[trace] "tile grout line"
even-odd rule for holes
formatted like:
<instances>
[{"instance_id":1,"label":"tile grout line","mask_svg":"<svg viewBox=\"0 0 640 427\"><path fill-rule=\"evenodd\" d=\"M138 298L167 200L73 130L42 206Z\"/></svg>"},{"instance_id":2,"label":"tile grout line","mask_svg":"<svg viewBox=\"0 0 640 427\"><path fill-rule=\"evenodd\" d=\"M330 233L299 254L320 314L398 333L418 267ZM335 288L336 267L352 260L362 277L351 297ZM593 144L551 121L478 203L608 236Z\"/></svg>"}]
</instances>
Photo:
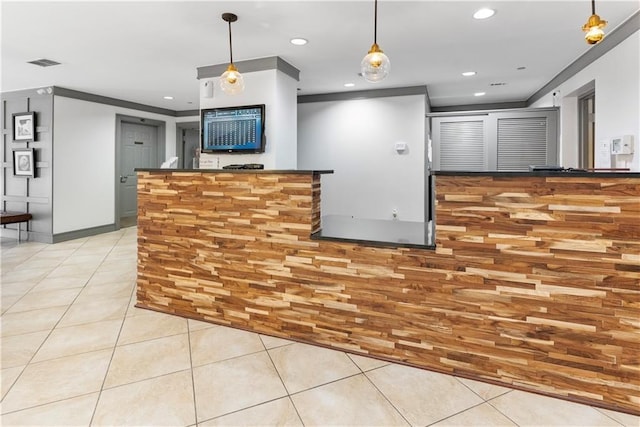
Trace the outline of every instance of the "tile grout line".
<instances>
[{"instance_id":1,"label":"tile grout line","mask_svg":"<svg viewBox=\"0 0 640 427\"><path fill-rule=\"evenodd\" d=\"M258 336L263 346L268 357L272 364L273 368L277 374L281 382L286 393L286 397L291 403L297 415L299 420L304 427L305 425L304 421L302 418L298 409L292 399L291 394L286 385L272 358L270 353L266 346L264 341L260 335ZM275 347L278 348L280 347Z\"/></svg>"},{"instance_id":2,"label":"tile grout line","mask_svg":"<svg viewBox=\"0 0 640 427\"><path fill-rule=\"evenodd\" d=\"M520 425L508 415L502 411L491 402L515 390L510 390L509 392L496 396L486 400L486 402L493 408L512 422L519 427ZM610 419L617 424L623 427L627 427L624 424L614 419L607 414L603 412L599 408L585 404L574 402L576 404L591 408ZM531 392L522 391L525 393L529 393Z\"/></svg>"},{"instance_id":3,"label":"tile grout line","mask_svg":"<svg viewBox=\"0 0 640 427\"><path fill-rule=\"evenodd\" d=\"M354 373L356 374L349 375L345 377L337 379L321 384L302 390L293 393L289 396L293 396L319 388L344 380L352 378L363 374L361 373Z\"/></svg>"},{"instance_id":4,"label":"tile grout line","mask_svg":"<svg viewBox=\"0 0 640 427\"><path fill-rule=\"evenodd\" d=\"M486 402L488 404L494 409L504 416L510 421L514 423L516 426L520 426L519 424L508 415L495 406L492 402L494 400L509 393L514 390L510 390L512 391L494 397L490 399L487 399Z\"/></svg>"},{"instance_id":5,"label":"tile grout line","mask_svg":"<svg viewBox=\"0 0 640 427\"><path fill-rule=\"evenodd\" d=\"M103 388L103 390L111 390L116 388L150 380L160 378L181 372L186 372L192 368L185 368L177 371L169 372L125 383L112 386L112 387ZM196 366L194 368L204 367L205 366L248 356L258 354L264 350L259 351L250 353L225 359ZM172 337L184 334L175 334L166 336L152 339L140 341L141 342L145 342L167 338ZM117 346L115 347L124 347L140 343L138 342ZM82 353L83 354L90 353L88 352ZM107 349L103 349L102 351Z\"/></svg>"},{"instance_id":6,"label":"tile grout line","mask_svg":"<svg viewBox=\"0 0 640 427\"><path fill-rule=\"evenodd\" d=\"M106 381L113 359L117 346L118 341L122 332L128 309L127 309L122 317L122 321L112 349L111 356L104 375L102 382L98 391L98 395L88 426L91 426L93 423ZM105 257L105 260L108 254L112 252L114 247L124 238L125 234L124 231L120 237L113 245ZM129 305L135 289L135 286L131 293L129 300ZM96 272L99 267L102 263L96 268Z\"/></svg>"},{"instance_id":7,"label":"tile grout line","mask_svg":"<svg viewBox=\"0 0 640 427\"><path fill-rule=\"evenodd\" d=\"M377 386L368 376L364 371L362 375L366 378L366 379L381 395L391 406L401 417L407 424L408 426L412 426L412 424L405 416L382 391ZM374 371L375 370L384 368L385 367L381 367L370 370L370 371Z\"/></svg>"},{"instance_id":8,"label":"tile grout line","mask_svg":"<svg viewBox=\"0 0 640 427\"><path fill-rule=\"evenodd\" d=\"M53 401L41 403L36 405L15 410L6 412L0 415L0 420L3 416L13 414L24 411L31 410L37 408L46 406L52 404L63 402L74 399L87 396L88 396L97 392L93 391L69 397Z\"/></svg>"},{"instance_id":9,"label":"tile grout line","mask_svg":"<svg viewBox=\"0 0 640 427\"><path fill-rule=\"evenodd\" d=\"M261 338L259 333L251 332L253 334L258 335L264 350L260 350L224 359L218 360L200 365L194 366L191 363L192 378L194 390L194 406L195 404L195 379L193 375L193 369L194 369L231 360L242 358L244 357L258 354L264 351L268 353L268 351L264 343ZM252 405L211 418L205 420L199 421L196 420L196 424L212 420L258 406L281 399L286 396L282 396ZM229 326L224 325L210 324L214 327L226 327L232 329L234 329ZM287 393L286 397L290 396L286 387L280 378ZM162 377L170 374L164 374L154 378ZM190 358L191 356L191 347L189 344ZM282 347L291 344L286 344L286 345L275 347L274 348ZM191 331L189 329L189 343L190 341L190 335ZM278 374L280 373L275 369Z\"/></svg>"},{"instance_id":10,"label":"tile grout line","mask_svg":"<svg viewBox=\"0 0 640 427\"><path fill-rule=\"evenodd\" d=\"M32 363L33 359L36 355L41 349L44 344L49 338L60 322L65 315L76 300L82 291L80 291L73 300L67 305L67 309L65 311L51 329L45 338L29 360L24 366L24 368L16 378L9 388L6 392L4 398L1 400L4 401L9 394L11 390L14 386L19 380L22 376L24 372ZM35 407L42 406L78 397L83 395L73 396L68 398L56 400L50 402L46 402L42 404L30 407L22 408L18 410L9 412L7 413L12 413L34 408ZM89 239L87 239L84 243L76 248L66 259L70 257L78 251ZM95 272L99 267L99 264L94 271L84 284L82 288L83 289L93 276ZM33 362L34 365L38 363L49 361L47 360L37 362ZM39 282L34 285L34 287L37 286L40 281L44 279L43 277ZM110 253L113 249L113 247L107 252ZM48 359L51 360L60 359L58 358ZM84 395L94 393L94 392L83 394ZM90 352L86 352L84 353L78 353L81 354L85 354ZM118 243L114 243L114 247L115 245ZM115 349L115 343L114 345L114 351ZM105 349L99 351L107 350ZM117 344L117 338L116 341ZM108 373L108 367L107 370ZM105 376L106 379L106 373Z\"/></svg>"},{"instance_id":11,"label":"tile grout line","mask_svg":"<svg viewBox=\"0 0 640 427\"><path fill-rule=\"evenodd\" d=\"M305 425L301 417L295 404L291 398L293 396L331 384L347 379L355 377L364 373L357 365L353 362L361 372L346 376L347 377L340 378L292 393L289 392L269 353L269 351L262 341L265 350L260 350L260 351L225 359L223 361L226 361L251 355L255 355L263 351L266 351L278 375L282 382L288 397L291 401L302 424ZM279 397L253 405L233 411L202 421L205 422L252 408L284 398L283 397ZM220 361L212 362L201 366L222 362L222 360ZM291 344L284 345L272 348L272 349L284 347ZM225 327L229 326L219 325ZM338 352L340 350L333 350ZM375 368L374 370L380 368Z\"/></svg>"},{"instance_id":12,"label":"tile grout line","mask_svg":"<svg viewBox=\"0 0 640 427\"><path fill-rule=\"evenodd\" d=\"M7 312L37 287L42 281L48 278L52 272L61 267L64 263L66 261L77 253L86 243L90 241L88 237L84 242L75 248L73 248L73 252L63 259L43 277L41 278L32 286L17 300L10 306L2 312L2 315L9 314L13 314ZM79 288L84 289L95 273L102 264L117 243L124 237L122 235L113 245L113 247L103 257L101 261L93 270L90 276L85 280L83 285L78 287ZM17 265L22 265L30 260L41 252L47 248L43 247L24 261ZM71 306L76 300L79 294L67 305ZM66 289L76 289L75 287ZM32 310L24 310L28 312ZM52 308L50 307L42 307L45 308ZM66 310L63 315L66 314ZM54 327L57 326L57 322Z\"/></svg>"},{"instance_id":13,"label":"tile grout line","mask_svg":"<svg viewBox=\"0 0 640 427\"><path fill-rule=\"evenodd\" d=\"M107 381L107 377L109 374L109 369L111 369L111 363L113 363L113 356L115 355L118 345L118 341L120 338L120 334L122 334L122 330L124 327L124 323L127 319L127 309L122 317L122 323L120 323L120 329L118 332L118 334L111 350L111 356L102 380L102 384L100 384L100 390L98 390L98 398L96 399L96 403L93 409L93 413L91 414L91 418L88 425L90 426L93 424L93 420L96 415L96 412L100 403L100 399L102 396L102 392L105 390L104 385ZM129 303L131 303L131 299L133 296L133 289L132 291L132 295L129 299Z\"/></svg>"},{"instance_id":14,"label":"tile grout line","mask_svg":"<svg viewBox=\"0 0 640 427\"><path fill-rule=\"evenodd\" d=\"M470 410L488 403L488 402L483 399L483 401L475 405L469 407L465 409L449 415L443 418L436 420L433 422L427 425L427 426L431 426L441 422L452 418L458 415L466 412ZM518 424L514 422L514 426L515 425L518 426ZM510 418L506 417L507 418L511 421L513 422Z\"/></svg>"},{"instance_id":15,"label":"tile grout line","mask_svg":"<svg viewBox=\"0 0 640 427\"><path fill-rule=\"evenodd\" d=\"M194 366L194 368L198 368L218 363L232 360L242 358L248 356L257 354L262 352L265 350L258 350L260 351L256 351L244 354L231 357L224 359L218 360L211 362L206 363L199 365ZM128 345L132 345L130 344L125 344ZM131 344L135 344L137 343L133 343ZM171 335L174 336L176 335Z\"/></svg>"},{"instance_id":16,"label":"tile grout line","mask_svg":"<svg viewBox=\"0 0 640 427\"><path fill-rule=\"evenodd\" d=\"M622 427L626 427L626 425L618 421L604 412L600 410L600 408L595 407L591 407L597 410L598 412L607 417L618 424Z\"/></svg>"},{"instance_id":17,"label":"tile grout line","mask_svg":"<svg viewBox=\"0 0 640 427\"><path fill-rule=\"evenodd\" d=\"M505 395L510 393L514 390L512 389L491 398L487 399L483 398L480 394L476 392L470 387L458 378L458 377L452 376L456 381L480 398L482 402L478 404L465 409L438 420L428 425L432 425L448 419L484 404L488 404L494 409L504 416L515 425L519 426L515 421L495 407L489 403L489 401Z\"/></svg>"},{"instance_id":18,"label":"tile grout line","mask_svg":"<svg viewBox=\"0 0 640 427\"><path fill-rule=\"evenodd\" d=\"M21 297L8 307L2 311L1 315L5 314L16 304L20 301L30 292L43 280L57 268L67 259L75 253L80 247L74 249L73 253L70 254L55 267L50 270L45 276L41 278L26 291ZM41 249L34 253L14 267L14 269L26 263L45 249L44 245Z\"/></svg>"},{"instance_id":19,"label":"tile grout line","mask_svg":"<svg viewBox=\"0 0 640 427\"><path fill-rule=\"evenodd\" d=\"M73 300L72 302L67 305L67 308L49 331L47 335L27 362L20 373L6 391L1 401L3 402L9 394L14 386L19 380L36 355L41 349L44 344L49 338L55 329L79 295L81 291L80 291ZM19 299L0 315L0 318L5 315L7 311L23 298L43 280L48 276L45 276L36 283ZM80 246L74 250L65 260L74 254L79 248ZM27 261L39 253L42 249L26 260ZM88 278L83 286L83 290L89 280ZM28 409L27 407L20 410ZM34 310L26 310L30 312ZM56 267L51 271L55 270ZM18 334L17 336L22 334Z\"/></svg>"},{"instance_id":20,"label":"tile grout line","mask_svg":"<svg viewBox=\"0 0 640 427\"><path fill-rule=\"evenodd\" d=\"M185 319L187 327L187 331L189 354L189 360L191 377L192 385L193 401L194 415L194 420L196 427L199 422L198 418L197 403L197 398L195 386L195 376L194 371L192 351L191 340L191 330L188 319Z\"/></svg>"},{"instance_id":21,"label":"tile grout line","mask_svg":"<svg viewBox=\"0 0 640 427\"><path fill-rule=\"evenodd\" d=\"M153 341L160 339L173 337L184 334L184 332L182 333L172 333L158 337L141 339L141 340L133 342L129 342L119 345L119 347L126 347L137 344L142 343ZM135 317L144 316L144 314L142 314L138 316L126 316L126 313L125 315L125 319L126 321L128 317ZM94 323L95 322L90 322L90 323Z\"/></svg>"},{"instance_id":22,"label":"tile grout line","mask_svg":"<svg viewBox=\"0 0 640 427\"><path fill-rule=\"evenodd\" d=\"M289 396L283 396L275 398L259 403L255 404L229 412L210 418L201 421L196 424L208 422L214 420L234 414L260 406L266 404L271 403ZM267 427L266 425L261 427Z\"/></svg>"}]
</instances>

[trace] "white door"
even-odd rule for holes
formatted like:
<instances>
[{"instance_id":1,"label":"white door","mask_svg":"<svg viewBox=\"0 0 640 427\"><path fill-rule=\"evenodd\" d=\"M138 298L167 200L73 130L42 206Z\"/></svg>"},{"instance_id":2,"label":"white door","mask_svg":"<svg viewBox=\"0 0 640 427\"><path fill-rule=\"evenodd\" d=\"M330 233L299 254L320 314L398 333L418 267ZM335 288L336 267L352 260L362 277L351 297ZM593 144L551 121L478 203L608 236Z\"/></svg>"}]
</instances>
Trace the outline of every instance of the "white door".
<instances>
[{"instance_id":1,"label":"white door","mask_svg":"<svg viewBox=\"0 0 640 427\"><path fill-rule=\"evenodd\" d=\"M158 167L157 154L157 127L153 126L123 122L121 128L120 173L120 205L119 210L121 222L128 222L127 220L135 219L137 212L137 178L134 168L151 168Z\"/></svg>"}]
</instances>

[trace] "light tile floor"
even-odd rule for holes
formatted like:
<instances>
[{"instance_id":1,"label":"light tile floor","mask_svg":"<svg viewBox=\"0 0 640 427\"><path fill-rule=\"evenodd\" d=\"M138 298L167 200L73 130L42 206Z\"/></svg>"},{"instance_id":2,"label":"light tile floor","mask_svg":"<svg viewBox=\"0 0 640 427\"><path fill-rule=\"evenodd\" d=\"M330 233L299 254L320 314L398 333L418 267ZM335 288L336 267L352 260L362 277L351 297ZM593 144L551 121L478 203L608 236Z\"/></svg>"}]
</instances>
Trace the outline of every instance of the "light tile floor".
<instances>
[{"instance_id":1,"label":"light tile floor","mask_svg":"<svg viewBox=\"0 0 640 427\"><path fill-rule=\"evenodd\" d=\"M322 426L331 425L401 426L410 425L431 426L640 426L638 417L349 354L135 308L136 227L53 245L25 242L18 245L10 239L2 240L1 285L2 296L1 337L2 383L1 425L80 426L84 425L179 426L228 426L235 425Z\"/></svg>"}]
</instances>

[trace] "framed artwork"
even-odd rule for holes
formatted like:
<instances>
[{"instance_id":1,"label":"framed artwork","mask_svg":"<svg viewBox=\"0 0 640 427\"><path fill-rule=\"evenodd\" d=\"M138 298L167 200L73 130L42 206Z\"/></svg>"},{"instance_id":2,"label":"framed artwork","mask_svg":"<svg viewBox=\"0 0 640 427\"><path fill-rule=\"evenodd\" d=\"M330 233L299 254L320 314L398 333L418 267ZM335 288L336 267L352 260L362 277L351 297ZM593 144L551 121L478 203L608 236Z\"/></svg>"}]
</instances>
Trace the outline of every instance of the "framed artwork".
<instances>
[{"instance_id":1,"label":"framed artwork","mask_svg":"<svg viewBox=\"0 0 640 427\"><path fill-rule=\"evenodd\" d=\"M15 176L35 177L35 172L34 149L13 149L13 170Z\"/></svg>"},{"instance_id":2,"label":"framed artwork","mask_svg":"<svg viewBox=\"0 0 640 427\"><path fill-rule=\"evenodd\" d=\"M35 119L35 112L27 112L23 113L15 113L12 115L13 119L13 140L21 142L26 141L35 141L35 132L36 128Z\"/></svg>"}]
</instances>

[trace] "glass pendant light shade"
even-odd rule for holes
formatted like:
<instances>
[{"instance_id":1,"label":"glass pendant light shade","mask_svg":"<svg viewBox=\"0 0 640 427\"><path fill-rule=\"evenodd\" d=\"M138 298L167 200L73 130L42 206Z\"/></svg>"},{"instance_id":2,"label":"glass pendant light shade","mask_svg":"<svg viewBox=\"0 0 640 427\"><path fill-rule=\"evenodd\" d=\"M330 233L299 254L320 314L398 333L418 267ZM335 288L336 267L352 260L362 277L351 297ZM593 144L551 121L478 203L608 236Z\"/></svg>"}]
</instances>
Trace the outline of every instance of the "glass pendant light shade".
<instances>
[{"instance_id":1,"label":"glass pendant light shade","mask_svg":"<svg viewBox=\"0 0 640 427\"><path fill-rule=\"evenodd\" d=\"M229 64L227 70L220 76L219 81L219 85L222 90L226 93L233 95L241 93L244 91L244 80L242 75L238 71L234 64Z\"/></svg>"},{"instance_id":2,"label":"glass pendant light shade","mask_svg":"<svg viewBox=\"0 0 640 427\"><path fill-rule=\"evenodd\" d=\"M361 62L361 74L366 81L374 83L381 81L386 78L390 70L390 63L389 59L380 48L377 43L377 0L374 1L374 42L368 53Z\"/></svg>"},{"instance_id":3,"label":"glass pendant light shade","mask_svg":"<svg viewBox=\"0 0 640 427\"><path fill-rule=\"evenodd\" d=\"M361 75L369 82L378 82L386 78L390 71L390 60L379 47L378 45L374 43L368 53L363 59L361 63Z\"/></svg>"},{"instance_id":4,"label":"glass pendant light shade","mask_svg":"<svg viewBox=\"0 0 640 427\"><path fill-rule=\"evenodd\" d=\"M586 32L585 39L587 43L592 45L598 43L603 39L605 35L603 29L607 25L607 21L603 20L596 14L595 9L595 0L591 0L592 8L592 14L589 18L587 22L583 25L582 30Z\"/></svg>"},{"instance_id":5,"label":"glass pendant light shade","mask_svg":"<svg viewBox=\"0 0 640 427\"><path fill-rule=\"evenodd\" d=\"M596 44L604 38L604 31L602 30L607 24L607 22L601 19L598 15L595 14L590 17L588 21L583 27L583 31L587 32L586 33L585 38L588 44Z\"/></svg>"},{"instance_id":6,"label":"glass pendant light shade","mask_svg":"<svg viewBox=\"0 0 640 427\"><path fill-rule=\"evenodd\" d=\"M230 61L227 70L219 77L219 85L223 92L231 95L235 95L243 92L245 87L243 77L236 68L233 62L232 37L231 28L231 23L237 21L237 15L230 13L222 13L222 19L228 23L229 37L229 43Z\"/></svg>"}]
</instances>

